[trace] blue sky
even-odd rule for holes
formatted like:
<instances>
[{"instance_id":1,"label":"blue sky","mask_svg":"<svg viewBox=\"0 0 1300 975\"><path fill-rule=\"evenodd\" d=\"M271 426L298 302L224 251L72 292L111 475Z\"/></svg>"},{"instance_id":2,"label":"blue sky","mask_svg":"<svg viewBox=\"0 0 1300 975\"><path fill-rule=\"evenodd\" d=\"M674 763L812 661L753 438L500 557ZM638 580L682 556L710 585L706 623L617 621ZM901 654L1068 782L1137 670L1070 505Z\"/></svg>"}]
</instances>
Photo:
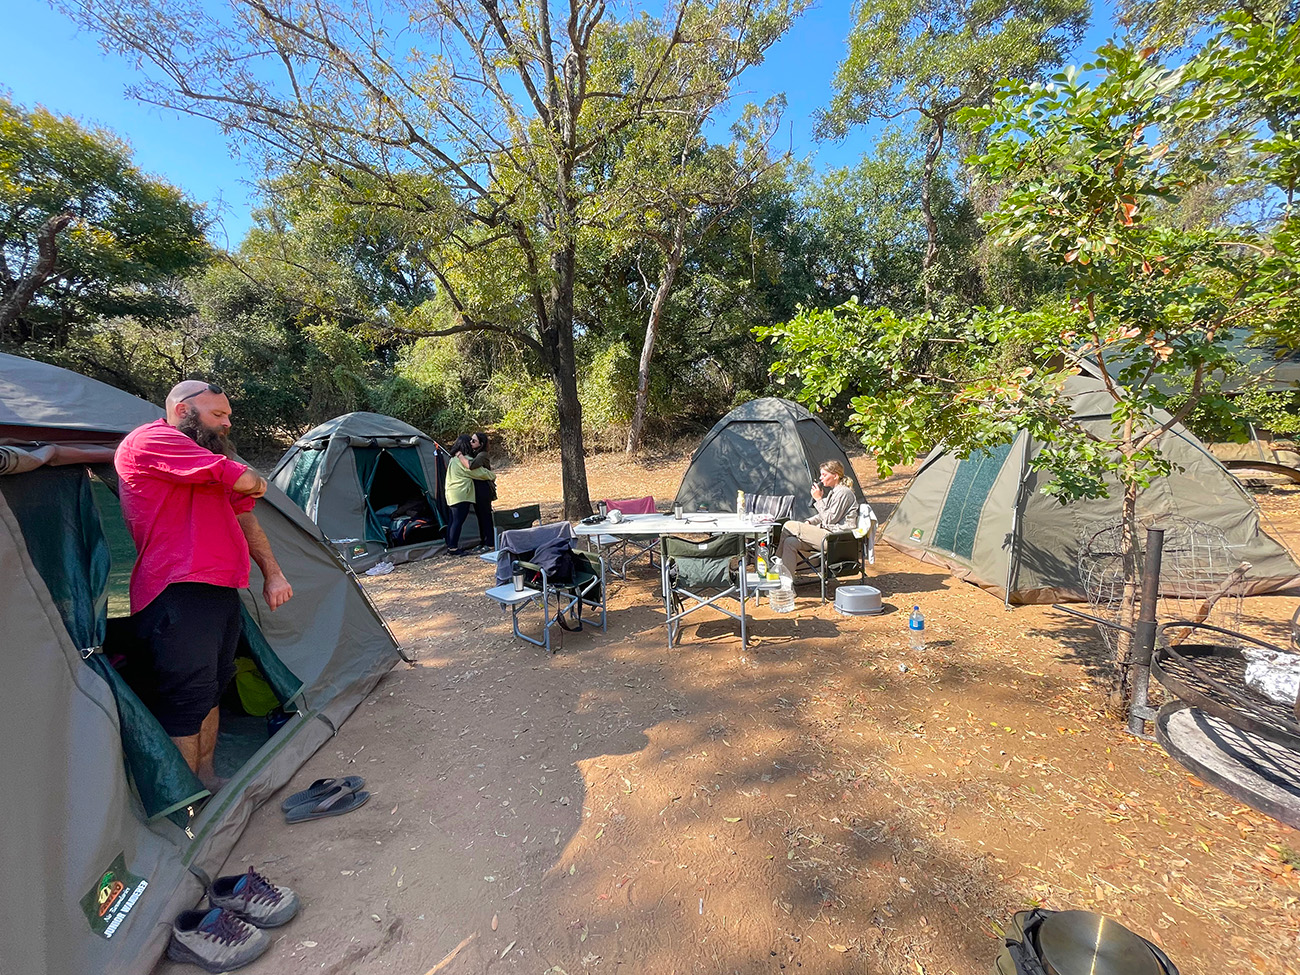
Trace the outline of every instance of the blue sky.
<instances>
[{"instance_id":1,"label":"blue sky","mask_svg":"<svg viewBox=\"0 0 1300 975\"><path fill-rule=\"evenodd\" d=\"M257 172L252 161L235 158L215 124L147 106L124 95L136 73L129 60L100 52L97 42L42 0L9 0L0 39L0 87L25 107L40 104L54 112L111 130L132 145L138 167L183 189L195 200L206 204L215 221L211 235L217 246L235 247L248 228ZM797 156L813 154L818 170L853 164L869 146L871 133L861 129L840 143L816 143L812 136L812 113L829 102L833 72L844 54L844 40L850 25L850 3L845 0L824 0L804 15L789 35L773 47L766 62L743 77L746 100L761 102L784 90L788 105L780 146L791 140ZM1080 62L1111 33L1109 6L1098 2L1094 25L1074 61Z\"/></svg>"}]
</instances>

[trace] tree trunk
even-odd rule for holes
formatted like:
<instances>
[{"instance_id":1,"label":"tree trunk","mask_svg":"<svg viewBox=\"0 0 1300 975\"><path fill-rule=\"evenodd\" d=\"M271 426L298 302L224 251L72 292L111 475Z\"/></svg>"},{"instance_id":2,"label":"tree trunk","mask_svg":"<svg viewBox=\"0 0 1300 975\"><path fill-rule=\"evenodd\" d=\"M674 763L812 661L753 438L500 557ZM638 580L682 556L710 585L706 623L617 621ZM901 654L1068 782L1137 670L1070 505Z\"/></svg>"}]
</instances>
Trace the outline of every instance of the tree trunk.
<instances>
[{"instance_id":1,"label":"tree trunk","mask_svg":"<svg viewBox=\"0 0 1300 975\"><path fill-rule=\"evenodd\" d=\"M581 404L578 395L573 334L573 296L577 248L571 243L556 254L553 260L555 274L546 345L555 387L561 456L562 487L564 500L563 515L567 521L589 516L592 512L586 473Z\"/></svg>"},{"instance_id":2,"label":"tree trunk","mask_svg":"<svg viewBox=\"0 0 1300 975\"><path fill-rule=\"evenodd\" d=\"M37 234L38 258L36 264L29 273L18 280L13 289L0 303L0 338L5 338L9 325L19 317L40 288L54 273L58 258L56 235L75 219L71 213L63 213L47 219Z\"/></svg>"},{"instance_id":3,"label":"tree trunk","mask_svg":"<svg viewBox=\"0 0 1300 975\"><path fill-rule=\"evenodd\" d=\"M921 187L921 206L926 223L927 239L926 248L922 263L922 279L925 307L927 311L931 309L933 299L934 285L931 276L931 271L938 249L938 231L937 222L932 211L931 190L936 163L943 145L946 120L946 115L941 115L933 119L935 127L926 149L923 179Z\"/></svg>"},{"instance_id":4,"label":"tree trunk","mask_svg":"<svg viewBox=\"0 0 1300 975\"><path fill-rule=\"evenodd\" d=\"M1125 484L1121 517L1121 556L1124 583L1121 602L1119 624L1132 630L1136 621L1139 605L1139 579L1141 568L1136 510L1138 488L1133 484ZM1133 647L1132 633L1121 630L1117 632L1115 665L1111 680L1108 703L1112 712L1120 717L1124 715L1132 682L1131 664Z\"/></svg>"},{"instance_id":5,"label":"tree trunk","mask_svg":"<svg viewBox=\"0 0 1300 975\"><path fill-rule=\"evenodd\" d=\"M650 376L650 368L659 325L666 303L684 256L684 241L687 218L685 213L678 215L671 251L665 255L666 261L651 309L639 364L638 383L635 406L626 444L626 453L630 455L641 449L648 404L648 391Z\"/></svg>"}]
</instances>

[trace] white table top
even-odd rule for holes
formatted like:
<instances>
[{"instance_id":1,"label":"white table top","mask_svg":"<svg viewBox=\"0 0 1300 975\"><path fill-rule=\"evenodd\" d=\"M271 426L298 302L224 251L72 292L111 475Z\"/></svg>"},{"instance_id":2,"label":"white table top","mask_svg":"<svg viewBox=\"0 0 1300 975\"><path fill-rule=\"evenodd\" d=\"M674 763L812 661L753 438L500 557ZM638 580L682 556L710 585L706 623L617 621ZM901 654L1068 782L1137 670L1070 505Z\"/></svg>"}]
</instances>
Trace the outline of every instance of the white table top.
<instances>
[{"instance_id":1,"label":"white table top","mask_svg":"<svg viewBox=\"0 0 1300 975\"><path fill-rule=\"evenodd\" d=\"M655 536L677 534L738 534L755 535L765 533L772 527L772 523L757 523L743 519L732 512L691 512L685 514L682 520L676 520L671 513L639 514L624 514L624 520L616 524L603 520L589 525L579 522L573 526L574 534L582 537L602 534L624 536Z\"/></svg>"}]
</instances>

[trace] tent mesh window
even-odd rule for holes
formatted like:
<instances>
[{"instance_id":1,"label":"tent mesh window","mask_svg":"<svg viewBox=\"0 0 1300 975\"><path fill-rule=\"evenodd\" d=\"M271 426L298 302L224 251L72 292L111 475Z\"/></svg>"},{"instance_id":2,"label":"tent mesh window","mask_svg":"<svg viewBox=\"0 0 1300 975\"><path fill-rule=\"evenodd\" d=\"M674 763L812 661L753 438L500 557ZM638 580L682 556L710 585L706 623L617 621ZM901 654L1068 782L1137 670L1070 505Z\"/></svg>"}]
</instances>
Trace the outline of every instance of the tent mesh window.
<instances>
[{"instance_id":1,"label":"tent mesh window","mask_svg":"<svg viewBox=\"0 0 1300 975\"><path fill-rule=\"evenodd\" d=\"M325 454L324 446L318 448L314 446L300 450L296 459L289 483L284 492L303 510L307 511L316 477Z\"/></svg>"},{"instance_id":2,"label":"tent mesh window","mask_svg":"<svg viewBox=\"0 0 1300 975\"><path fill-rule=\"evenodd\" d=\"M1235 632L1240 629L1245 588L1242 578L1249 565L1234 554L1222 530L1204 522L1169 516L1138 527L1138 550L1133 557L1139 578L1145 558L1146 528L1164 528L1157 619L1162 623L1181 620L1204 623ZM1094 615L1117 625L1120 621L1124 594L1124 559L1121 551L1122 524L1107 525L1081 541L1078 570ZM1113 626L1097 627L1110 654L1114 655L1119 631ZM1163 636L1178 643L1189 631L1170 627Z\"/></svg>"},{"instance_id":3,"label":"tent mesh window","mask_svg":"<svg viewBox=\"0 0 1300 975\"><path fill-rule=\"evenodd\" d=\"M983 509L995 482L1012 448L1012 444L1007 444L977 454L959 463L934 531L932 544L967 560L971 559Z\"/></svg>"}]
</instances>

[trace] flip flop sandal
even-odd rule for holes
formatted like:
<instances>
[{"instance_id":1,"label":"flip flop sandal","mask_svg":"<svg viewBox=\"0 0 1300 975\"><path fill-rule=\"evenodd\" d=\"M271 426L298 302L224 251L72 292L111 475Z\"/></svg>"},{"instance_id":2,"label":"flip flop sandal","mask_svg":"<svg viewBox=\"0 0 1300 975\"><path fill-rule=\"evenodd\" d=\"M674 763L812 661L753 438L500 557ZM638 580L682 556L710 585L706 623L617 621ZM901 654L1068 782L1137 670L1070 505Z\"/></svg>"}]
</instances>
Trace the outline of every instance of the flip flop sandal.
<instances>
[{"instance_id":1,"label":"flip flop sandal","mask_svg":"<svg viewBox=\"0 0 1300 975\"><path fill-rule=\"evenodd\" d=\"M292 808L284 814L286 823L294 823L344 814L353 810L364 804L372 794L366 791L349 791L341 786L337 786L314 802L308 802Z\"/></svg>"},{"instance_id":2,"label":"flip flop sandal","mask_svg":"<svg viewBox=\"0 0 1300 975\"><path fill-rule=\"evenodd\" d=\"M348 776L341 778L325 778L315 781L306 789L298 792L285 799L281 804L282 811L287 813L293 807L315 801L324 796L336 787L340 787L347 792L357 792L364 784L364 779L358 776Z\"/></svg>"}]
</instances>

